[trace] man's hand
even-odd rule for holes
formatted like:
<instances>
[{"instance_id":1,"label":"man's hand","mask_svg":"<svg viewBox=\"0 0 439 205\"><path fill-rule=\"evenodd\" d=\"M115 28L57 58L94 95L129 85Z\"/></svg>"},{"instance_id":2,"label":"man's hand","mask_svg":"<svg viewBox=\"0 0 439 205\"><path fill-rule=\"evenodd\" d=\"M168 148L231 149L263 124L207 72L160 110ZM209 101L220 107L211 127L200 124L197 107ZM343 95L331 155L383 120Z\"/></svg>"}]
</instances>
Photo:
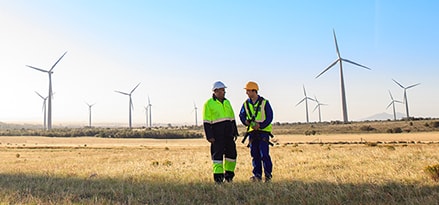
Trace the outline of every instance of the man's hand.
<instances>
[{"instance_id":1,"label":"man's hand","mask_svg":"<svg viewBox=\"0 0 439 205\"><path fill-rule=\"evenodd\" d=\"M255 124L252 128L255 130L259 130L260 126L259 123L255 123Z\"/></svg>"},{"instance_id":2,"label":"man's hand","mask_svg":"<svg viewBox=\"0 0 439 205\"><path fill-rule=\"evenodd\" d=\"M209 143L214 143L215 142L215 138L211 138L207 139Z\"/></svg>"}]
</instances>

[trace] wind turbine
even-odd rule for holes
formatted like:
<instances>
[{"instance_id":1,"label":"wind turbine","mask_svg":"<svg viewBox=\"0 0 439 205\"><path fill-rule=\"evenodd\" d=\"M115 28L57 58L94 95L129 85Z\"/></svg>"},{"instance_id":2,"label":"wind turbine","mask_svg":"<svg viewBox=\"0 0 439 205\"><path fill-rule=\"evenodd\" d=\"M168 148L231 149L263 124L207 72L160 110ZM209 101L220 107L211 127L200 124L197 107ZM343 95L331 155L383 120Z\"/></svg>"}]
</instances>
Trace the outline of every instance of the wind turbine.
<instances>
[{"instance_id":1,"label":"wind turbine","mask_svg":"<svg viewBox=\"0 0 439 205\"><path fill-rule=\"evenodd\" d=\"M89 104L86 102L87 106L88 104L89 109L89 127L91 128L92 127L91 124L91 118L92 114L90 113L92 113L92 109L91 109L93 105L96 105L94 104Z\"/></svg>"},{"instance_id":2,"label":"wind turbine","mask_svg":"<svg viewBox=\"0 0 439 205\"><path fill-rule=\"evenodd\" d=\"M198 126L197 119L197 109L198 109L194 101L193 105L194 103L194 110L193 110L195 113L195 126Z\"/></svg>"},{"instance_id":3,"label":"wind turbine","mask_svg":"<svg viewBox=\"0 0 439 205\"><path fill-rule=\"evenodd\" d=\"M391 101L387 107L385 108L387 109L392 105L393 107L393 111L394 119L396 122L396 115L395 102L400 103L404 103L400 101L394 99L390 91L390 90L388 91L391 99Z\"/></svg>"},{"instance_id":4,"label":"wind turbine","mask_svg":"<svg viewBox=\"0 0 439 205\"><path fill-rule=\"evenodd\" d=\"M58 63L64 56L67 52L67 50L55 63L49 70L45 70L31 66L27 65L26 66L39 71L43 72L48 73L49 79L49 92L48 101L47 124L48 122L47 128L49 131L52 127L52 97L53 99L52 86L51 76L53 73L53 71L52 71L54 68Z\"/></svg>"},{"instance_id":5,"label":"wind turbine","mask_svg":"<svg viewBox=\"0 0 439 205\"><path fill-rule=\"evenodd\" d=\"M341 57L338 46L336 37L335 30L333 30L333 34L336 47L336 50L338 57L335 61L319 74L315 77L317 78L320 76L335 65L335 64L339 63L340 67L340 72L341 92L342 101L343 119L346 124L348 121L347 104L346 100L345 89L342 64L343 61L361 67L371 70L371 69L367 67L349 60Z\"/></svg>"},{"instance_id":6,"label":"wind turbine","mask_svg":"<svg viewBox=\"0 0 439 205\"><path fill-rule=\"evenodd\" d=\"M296 104L297 107L300 103L305 102L306 112L306 120L308 124L309 122L308 106L308 100L310 100L315 101L315 100L307 96L306 91L304 85L303 87L304 95L305 97Z\"/></svg>"},{"instance_id":7,"label":"wind turbine","mask_svg":"<svg viewBox=\"0 0 439 205\"><path fill-rule=\"evenodd\" d=\"M152 103L151 105L149 94L148 97L148 105L147 105L149 113L149 121L150 125L148 126L152 127Z\"/></svg>"},{"instance_id":8,"label":"wind turbine","mask_svg":"<svg viewBox=\"0 0 439 205\"><path fill-rule=\"evenodd\" d=\"M319 115L319 122L321 122L321 111L320 106L322 105L326 105L328 104L324 104L319 101L318 100L316 96L315 95L314 100L317 104L314 109L313 111L316 111L314 110L318 109Z\"/></svg>"},{"instance_id":9,"label":"wind turbine","mask_svg":"<svg viewBox=\"0 0 439 205\"><path fill-rule=\"evenodd\" d=\"M140 84L139 82L131 91L130 93L127 93L119 91L116 90L115 92L125 95L129 96L129 128L132 128L132 117L131 110L135 108L134 107L133 105L131 96L132 94L135 90Z\"/></svg>"},{"instance_id":10,"label":"wind turbine","mask_svg":"<svg viewBox=\"0 0 439 205\"><path fill-rule=\"evenodd\" d=\"M402 88L403 88L404 92L404 102L406 109L406 116L408 121L410 119L409 116L408 99L407 98L406 90L416 86L420 84L421 83L414 84L407 87L405 87L398 82L396 80L392 79L396 84Z\"/></svg>"},{"instance_id":11,"label":"wind turbine","mask_svg":"<svg viewBox=\"0 0 439 205\"><path fill-rule=\"evenodd\" d=\"M44 130L47 129L46 122L46 104L47 98L50 96L44 97L36 91L35 92L36 94L43 99L43 105L42 109L44 114L44 125L43 123Z\"/></svg>"}]
</instances>

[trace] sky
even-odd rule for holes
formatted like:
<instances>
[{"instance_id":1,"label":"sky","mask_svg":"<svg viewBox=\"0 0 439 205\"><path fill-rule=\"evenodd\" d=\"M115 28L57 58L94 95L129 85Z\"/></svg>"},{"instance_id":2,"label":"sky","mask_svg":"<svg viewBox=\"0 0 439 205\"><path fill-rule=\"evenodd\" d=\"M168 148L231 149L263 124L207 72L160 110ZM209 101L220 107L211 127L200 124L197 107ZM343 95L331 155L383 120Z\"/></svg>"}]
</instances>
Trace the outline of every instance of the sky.
<instances>
[{"instance_id":1,"label":"sky","mask_svg":"<svg viewBox=\"0 0 439 205\"><path fill-rule=\"evenodd\" d=\"M392 113L391 108L385 109L391 101L389 91L396 100L403 101L403 91L392 79L406 86L421 83L407 91L410 116L439 118L438 66L439 38L439 2L423 0L417 1L323 1L306 1L290 0L286 1L178 0L156 1L151 0L109 1L100 0L92 1L16 0L12 1L0 0L0 123L43 123L42 100L35 92L48 96L48 75L25 66L29 65L47 70L67 51L67 53L53 70L52 80L54 96L52 101L53 125L88 124L89 109L86 103L95 104L92 108L92 123L128 125L129 98L114 91L130 92L139 82L139 86L133 93L133 125L145 125L145 109L149 96L152 106L152 124L191 125L195 123L194 103L197 108L197 122L201 124L203 103L212 95L211 89L214 82L219 80L227 84L226 96L231 102L237 117L242 104L247 97L243 88L248 80L259 83L259 94L269 100L274 112L274 122L306 122L305 104L296 104L304 97L303 86L309 97L317 97L321 104L322 121L343 120L341 104L339 66L335 66L318 78L315 77L337 59L333 34L335 30L341 57L372 68L369 70L345 63L343 65L349 121L358 121L378 113ZM318 121L318 113L313 102L309 102L309 117L311 122ZM404 104L396 104L397 112L405 113Z\"/></svg>"}]
</instances>

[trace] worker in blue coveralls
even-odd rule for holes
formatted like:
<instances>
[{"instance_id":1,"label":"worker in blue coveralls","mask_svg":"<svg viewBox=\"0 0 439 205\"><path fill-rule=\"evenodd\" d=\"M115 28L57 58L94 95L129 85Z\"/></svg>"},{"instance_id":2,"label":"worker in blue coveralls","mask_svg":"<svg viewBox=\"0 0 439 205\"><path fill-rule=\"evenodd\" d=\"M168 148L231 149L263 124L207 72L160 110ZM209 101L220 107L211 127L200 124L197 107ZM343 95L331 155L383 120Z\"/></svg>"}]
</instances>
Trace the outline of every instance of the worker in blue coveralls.
<instances>
[{"instance_id":1,"label":"worker in blue coveralls","mask_svg":"<svg viewBox=\"0 0 439 205\"><path fill-rule=\"evenodd\" d=\"M264 170L265 182L269 182L272 178L272 170L273 166L269 151L270 139L273 135L271 134L272 128L273 112L269 102L258 94L259 87L257 83L251 81L246 84L245 88L248 99L243 104L239 114L240 120L247 128L246 134L249 138L249 143L251 158L252 156L253 175L250 179L253 181L262 181L262 167Z\"/></svg>"}]
</instances>

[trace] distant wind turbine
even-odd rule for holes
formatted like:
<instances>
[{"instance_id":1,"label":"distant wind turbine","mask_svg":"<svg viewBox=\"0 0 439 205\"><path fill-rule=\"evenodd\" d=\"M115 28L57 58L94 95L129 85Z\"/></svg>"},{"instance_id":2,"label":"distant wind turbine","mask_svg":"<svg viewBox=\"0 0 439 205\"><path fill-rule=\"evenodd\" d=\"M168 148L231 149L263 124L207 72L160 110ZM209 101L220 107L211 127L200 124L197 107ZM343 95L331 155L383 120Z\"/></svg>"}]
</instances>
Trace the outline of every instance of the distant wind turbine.
<instances>
[{"instance_id":1,"label":"distant wind turbine","mask_svg":"<svg viewBox=\"0 0 439 205\"><path fill-rule=\"evenodd\" d=\"M304 95L305 97L296 104L297 107L300 103L305 102L306 112L306 122L309 123L308 105L308 100L314 101L315 100L307 96L306 91L304 85L303 87Z\"/></svg>"},{"instance_id":2,"label":"distant wind turbine","mask_svg":"<svg viewBox=\"0 0 439 205\"><path fill-rule=\"evenodd\" d=\"M119 91L115 91L115 92L125 95L129 96L129 128L132 128L132 115L131 113L134 108L132 101L132 97L131 96L132 94L135 90L140 84L139 82L131 91L130 93L127 93Z\"/></svg>"},{"instance_id":3,"label":"distant wind turbine","mask_svg":"<svg viewBox=\"0 0 439 205\"><path fill-rule=\"evenodd\" d=\"M198 126L197 119L197 109L198 109L194 101L194 107L193 111L195 112L195 126Z\"/></svg>"},{"instance_id":4,"label":"distant wind turbine","mask_svg":"<svg viewBox=\"0 0 439 205\"><path fill-rule=\"evenodd\" d=\"M316 96L315 95L314 100L317 104L314 109L313 111L316 111L314 110L318 109L319 115L319 122L321 122L321 110L320 106L322 105L326 105L328 104L324 104L319 101L318 100Z\"/></svg>"},{"instance_id":5,"label":"distant wind turbine","mask_svg":"<svg viewBox=\"0 0 439 205\"><path fill-rule=\"evenodd\" d=\"M91 129L92 126L91 121L92 117L91 119L92 113L92 108L91 110L92 106L96 105L94 104L90 104L86 102L87 106L88 104L89 110L89 126Z\"/></svg>"},{"instance_id":6,"label":"distant wind turbine","mask_svg":"<svg viewBox=\"0 0 439 205\"><path fill-rule=\"evenodd\" d=\"M396 115L395 102L400 103L404 103L400 101L394 99L390 91L390 90L388 91L391 99L391 101L387 107L385 108L387 109L392 105L393 107L393 111L394 119L396 122Z\"/></svg>"},{"instance_id":7,"label":"distant wind turbine","mask_svg":"<svg viewBox=\"0 0 439 205\"><path fill-rule=\"evenodd\" d=\"M349 60L347 59L342 58L340 54L336 37L335 30L333 30L334 39L336 47L336 50L338 57L335 61L319 74L315 77L317 78L320 76L335 65L335 64L339 63L340 67L340 72L341 92L342 101L343 119L346 124L348 121L347 105L345 91L344 79L343 74L342 63L343 61L349 63L353 64L357 66L365 68L369 70L371 70L371 69L367 67Z\"/></svg>"},{"instance_id":8,"label":"distant wind turbine","mask_svg":"<svg viewBox=\"0 0 439 205\"><path fill-rule=\"evenodd\" d=\"M58 63L64 56L67 52L65 52L55 63L49 70L45 70L31 66L27 65L26 66L39 71L43 72L48 73L49 79L49 92L48 101L47 124L47 128L48 130L52 129L52 97L53 99L52 86L51 76L53 73L53 71L52 71L54 68Z\"/></svg>"},{"instance_id":9,"label":"distant wind turbine","mask_svg":"<svg viewBox=\"0 0 439 205\"><path fill-rule=\"evenodd\" d=\"M46 118L46 104L47 98L50 96L44 97L42 95L35 91L35 92L39 97L43 99L43 105L42 109L44 114L44 118L43 122L44 120L43 126L44 130L47 129Z\"/></svg>"},{"instance_id":10,"label":"distant wind turbine","mask_svg":"<svg viewBox=\"0 0 439 205\"><path fill-rule=\"evenodd\" d=\"M396 84L402 88L403 88L404 92L404 102L406 109L406 114L407 120L411 119L409 117L409 113L408 100L406 90L416 86L420 84L421 83L414 84L407 87L405 87L401 84L395 80L393 79L392 79Z\"/></svg>"}]
</instances>

